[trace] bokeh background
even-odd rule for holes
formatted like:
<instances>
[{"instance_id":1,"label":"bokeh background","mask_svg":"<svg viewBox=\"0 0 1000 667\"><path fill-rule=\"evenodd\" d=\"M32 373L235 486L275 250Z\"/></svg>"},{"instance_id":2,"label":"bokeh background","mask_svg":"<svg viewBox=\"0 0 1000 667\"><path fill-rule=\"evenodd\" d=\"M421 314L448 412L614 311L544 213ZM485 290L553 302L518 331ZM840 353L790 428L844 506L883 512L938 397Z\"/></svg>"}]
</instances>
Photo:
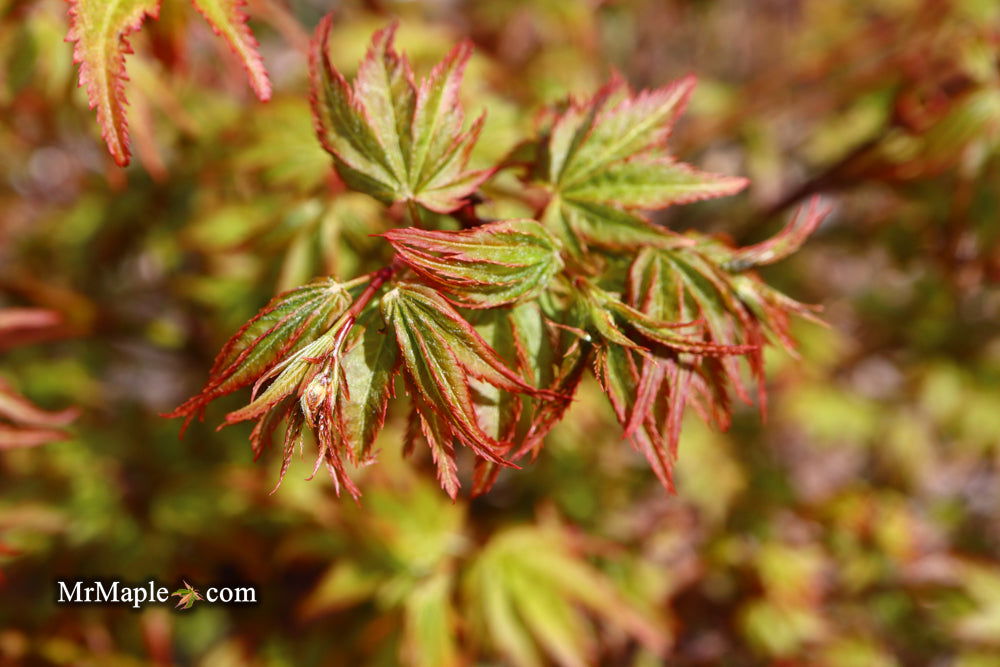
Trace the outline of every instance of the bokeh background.
<instances>
[{"instance_id":1,"label":"bokeh background","mask_svg":"<svg viewBox=\"0 0 1000 667\"><path fill-rule=\"evenodd\" d=\"M1000 5L990 0L532 0L426 1L250 0L249 10L276 93L266 105L253 98L239 64L185 2L165 0L160 17L132 39L128 85L135 164L123 171L112 164L75 77L64 0L0 0L0 307L49 309L60 316L0 339L0 378L46 410L80 409L60 440L0 451L0 664L107 665L609 664L620 665L1000 665L1000 112ZM405 410L396 408L380 441L381 462L359 474L362 503L336 498L326 478L304 481L312 462L297 461L277 494L275 452L253 463L246 424L215 431L221 416L246 398L241 394L220 402L179 441L179 423L158 417L198 389L219 346L275 292L327 273L350 278L387 252L370 234L388 224L377 203L339 188L310 127L306 50L312 28L328 10L336 10L332 56L352 72L373 30L399 17L401 46L424 68L465 36L477 45L462 93L468 108L490 114L475 159L495 161L533 130L536 111L573 93L590 93L617 68L638 88L656 86L693 71L700 83L671 144L678 157L712 171L748 176L753 184L740 196L667 210L660 221L753 243L776 231L795 207L817 192L834 208L829 220L795 257L766 270L766 278L796 299L822 305L829 328L798 322L801 359L777 352L768 357L770 401L765 422L753 407L739 407L730 433L713 432L691 417L682 435L675 496L664 492L640 456L624 443L606 400L591 380L534 465L504 473L491 494L453 504L437 489L427 461L398 456ZM200 605L191 610L57 607L53 581L61 576L257 585L260 603L249 607ZM492 184L484 210L505 213L503 189L520 187L511 175Z\"/></svg>"}]
</instances>

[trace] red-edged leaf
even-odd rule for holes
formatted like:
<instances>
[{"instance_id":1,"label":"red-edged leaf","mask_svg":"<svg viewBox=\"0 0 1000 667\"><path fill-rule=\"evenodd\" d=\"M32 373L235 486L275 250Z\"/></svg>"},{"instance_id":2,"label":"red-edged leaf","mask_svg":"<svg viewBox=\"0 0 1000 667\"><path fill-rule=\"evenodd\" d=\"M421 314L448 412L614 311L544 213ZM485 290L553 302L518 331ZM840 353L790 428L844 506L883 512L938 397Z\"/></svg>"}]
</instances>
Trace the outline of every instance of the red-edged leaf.
<instances>
[{"instance_id":1,"label":"red-edged leaf","mask_svg":"<svg viewBox=\"0 0 1000 667\"><path fill-rule=\"evenodd\" d=\"M620 346L640 350L651 344L657 344L679 352L687 352L705 356L743 355L757 350L759 346L747 344L733 345L719 344L696 337L676 333L676 329L689 328L700 323L696 321L678 322L669 322L657 320L622 301L617 297L586 281L580 280L578 286L584 304L589 314L591 327L606 340ZM620 327L620 321L635 333L638 340L628 337Z\"/></svg>"},{"instance_id":2,"label":"red-edged leaf","mask_svg":"<svg viewBox=\"0 0 1000 667\"><path fill-rule=\"evenodd\" d=\"M332 20L328 15L319 23L310 54L311 105L316 132L324 149L333 156L338 173L349 186L385 202L392 202L401 185L391 167L385 150L368 121L367 111L343 76L331 63L327 52Z\"/></svg>"},{"instance_id":3,"label":"red-edged leaf","mask_svg":"<svg viewBox=\"0 0 1000 667\"><path fill-rule=\"evenodd\" d=\"M690 244L673 248L647 248L637 255L628 272L628 304L654 322L696 320L702 324L702 337L706 343L730 350L743 349L742 356L707 356L702 350L668 345L637 351L620 344L601 346L594 368L629 439L647 458L663 484L671 489L670 465L676 452L682 414L686 404L691 404L704 419L725 430L731 421L730 390L749 404L750 398L744 386L743 369L757 382L759 406L763 414L766 407L762 348L767 334L790 346L788 330L789 313L809 314L809 309L774 291L753 274L733 274L734 268L769 259L797 247L822 215L813 205L803 224L793 222L774 244L770 241L753 247L745 254L718 241L689 234ZM643 331L647 326L611 302L606 308L617 315L606 320L621 319L651 341L666 343ZM597 293L597 302L607 302L608 296Z\"/></svg>"},{"instance_id":4,"label":"red-edged leaf","mask_svg":"<svg viewBox=\"0 0 1000 667\"><path fill-rule=\"evenodd\" d=\"M319 447L313 473L307 480L313 477L321 464L325 465L334 485L335 492L339 497L342 486L357 500L361 492L347 473L344 463L346 453L343 438L336 419L337 403L344 395L344 381L338 359L330 358L308 383L303 382L305 388L301 393L300 402L306 422L314 432Z\"/></svg>"},{"instance_id":5,"label":"red-edged leaf","mask_svg":"<svg viewBox=\"0 0 1000 667\"><path fill-rule=\"evenodd\" d=\"M147 16L157 18L160 0L70 0L69 10L70 26L67 40L75 43L73 60L80 65L79 84L86 88L90 108L95 109L103 137L112 156L118 165L126 166L130 160L128 131L126 121L124 83L127 79L125 69L125 55L132 52L127 40L128 35L138 30Z\"/></svg>"},{"instance_id":6,"label":"red-edged leaf","mask_svg":"<svg viewBox=\"0 0 1000 667\"><path fill-rule=\"evenodd\" d=\"M451 435L473 450L478 456L501 465L511 465L501 455L511 445L488 434L479 421L469 383L471 379L477 379L505 391L541 395L546 393L533 388L506 366L501 358L440 294L425 286L402 282L382 297L381 304L385 318L393 327L412 389L421 399L416 405L419 412L433 411L435 418L449 430Z\"/></svg>"},{"instance_id":7,"label":"red-edged leaf","mask_svg":"<svg viewBox=\"0 0 1000 667\"><path fill-rule=\"evenodd\" d=\"M559 253L559 243L543 226L532 220L509 220L486 224L464 231L434 231L411 228L391 230L383 235L397 251L400 259L412 268L429 284L447 293L450 300L461 306L472 308L491 308L535 297L563 266Z\"/></svg>"},{"instance_id":8,"label":"red-edged leaf","mask_svg":"<svg viewBox=\"0 0 1000 667\"><path fill-rule=\"evenodd\" d=\"M66 41L74 42L74 61L80 65L79 85L86 87L89 107L96 110L98 123L110 154L120 167L130 163L129 136L125 111L126 103L124 84L127 79L124 55L132 53L127 37L140 29L146 17L157 18L161 0L69 0L70 27ZM193 4L206 19L216 33L224 38L241 60L248 73L251 86L261 100L269 100L271 93L271 86L254 38L247 24L247 17L244 12L245 0L192 0Z\"/></svg>"},{"instance_id":9,"label":"red-edged leaf","mask_svg":"<svg viewBox=\"0 0 1000 667\"><path fill-rule=\"evenodd\" d=\"M458 476L457 464L453 440L452 430L444 420L440 418L434 408L423 399L418 390L408 383L410 393L414 406L414 417L419 425L420 432L430 451L437 470L437 478L443 490L455 501L461 485ZM477 462L486 460L477 459Z\"/></svg>"},{"instance_id":10,"label":"red-edged leaf","mask_svg":"<svg viewBox=\"0 0 1000 667\"><path fill-rule=\"evenodd\" d=\"M554 181L565 187L577 184L612 164L649 151L663 148L677 119L683 111L696 83L694 76L688 76L658 89L646 90L633 94L623 80L616 77L593 98L577 106L587 110L590 122L584 123L577 129L562 159L562 168Z\"/></svg>"},{"instance_id":11,"label":"red-edged leaf","mask_svg":"<svg viewBox=\"0 0 1000 667\"><path fill-rule=\"evenodd\" d=\"M371 464L370 447L383 425L398 361L396 342L376 309L365 309L350 329L345 350L338 347L339 333L346 323L301 349L264 393L251 405L227 416L227 421L259 417L263 424L281 409L283 402L298 396L298 410L288 405L291 412L284 450L281 479L287 470L294 447L301 442L301 426L306 425L315 433L318 449L313 474L323 465L327 468L338 496L342 488L357 499L361 492L347 472L345 461L357 466Z\"/></svg>"},{"instance_id":12,"label":"red-edged leaf","mask_svg":"<svg viewBox=\"0 0 1000 667\"><path fill-rule=\"evenodd\" d=\"M391 171L399 177L405 177L408 169L411 136L409 127L416 103L416 94L412 71L409 62L394 49L394 39L398 24L394 23L374 33L370 47L359 67L353 88L353 94L363 111L363 120L369 124L380 145L385 160Z\"/></svg>"},{"instance_id":13,"label":"red-edged leaf","mask_svg":"<svg viewBox=\"0 0 1000 667\"><path fill-rule=\"evenodd\" d=\"M449 158L462 144L460 134L452 131L463 127L464 115L459 96L459 92L465 68L472 53L472 42L464 41L451 50L443 61L437 64L427 78L421 81L417 94L411 129L413 140L410 168L417 184L428 184L442 169Z\"/></svg>"},{"instance_id":14,"label":"red-edged leaf","mask_svg":"<svg viewBox=\"0 0 1000 667\"><path fill-rule=\"evenodd\" d=\"M532 411L536 400L528 396L505 391L485 382L474 379L470 381L477 418L479 422L490 436L499 441L516 443L520 441L524 430L525 409ZM484 340L501 355L506 364L515 369L527 379L533 379L538 376L525 362L524 348L516 332L518 315L514 311L529 310L533 304L528 302L517 308L497 308L475 312L471 321ZM485 459L477 459L472 490L473 498L488 491L496 480L501 467ZM536 399L539 405L546 403L546 399Z\"/></svg>"},{"instance_id":15,"label":"red-edged leaf","mask_svg":"<svg viewBox=\"0 0 1000 667\"><path fill-rule=\"evenodd\" d=\"M370 301L392 271L384 270L369 277L369 284L353 304L343 286L329 279L321 280L278 296L235 335L218 355L211 379L203 392L177 409L171 416L186 416L189 420L201 411L207 401L253 382L254 386L251 403L226 415L225 424L258 419L250 438L256 460L268 445L282 420L287 422L278 486L287 472L295 447L302 447L304 426L314 433L318 449L311 479L322 465L328 469L338 496L342 488L358 499L360 491L348 473L345 462L360 466L372 462L368 451L384 421L399 357L394 336L386 332L385 322Z\"/></svg>"},{"instance_id":16,"label":"red-edged leaf","mask_svg":"<svg viewBox=\"0 0 1000 667\"><path fill-rule=\"evenodd\" d=\"M338 173L349 187L369 194L384 202L411 201L438 213L448 213L462 206L466 200L495 170L471 171L467 169L470 153L482 128L482 117L464 130L465 117L457 94L471 49L468 43L459 44L425 79L415 83L409 61L394 49L395 24L376 32L352 86L330 62L327 49L332 21L328 17L321 22L314 39L311 60L312 103L317 132L324 147L333 157Z\"/></svg>"},{"instance_id":17,"label":"red-edged leaf","mask_svg":"<svg viewBox=\"0 0 1000 667\"><path fill-rule=\"evenodd\" d=\"M261 101L268 101L271 96L271 84L258 49L258 44L247 24L248 17L245 12L246 0L192 0L193 4L209 23L216 34L222 36L242 62L247 72L252 89Z\"/></svg>"},{"instance_id":18,"label":"red-edged leaf","mask_svg":"<svg viewBox=\"0 0 1000 667\"><path fill-rule=\"evenodd\" d=\"M813 198L805 211L798 209L788 223L777 235L763 242L737 249L725 263L725 267L731 271L740 271L756 266L774 263L786 258L798 250L808 237L813 234L830 212L830 208L821 205L819 198Z\"/></svg>"},{"instance_id":19,"label":"red-edged leaf","mask_svg":"<svg viewBox=\"0 0 1000 667\"><path fill-rule=\"evenodd\" d=\"M651 408L637 406L637 400L643 389L640 373L635 354L632 350L615 345L605 344L598 346L595 358L595 374L609 398L620 423L624 426L634 417L638 424L626 433L635 448L644 455L658 478L667 490L673 491L672 471L674 456L671 447L667 446L661 435ZM662 383L662 373L658 366L650 366L657 374L647 392L655 395Z\"/></svg>"},{"instance_id":20,"label":"red-edged leaf","mask_svg":"<svg viewBox=\"0 0 1000 667\"><path fill-rule=\"evenodd\" d=\"M503 390L487 382L473 379L471 384L478 419L488 433L500 442L513 440L521 413L522 399L531 400L527 396ZM524 369L518 358L516 338L511 317L511 310L504 307L471 313L471 321L480 335L501 357L506 365L523 373Z\"/></svg>"},{"instance_id":21,"label":"red-edged leaf","mask_svg":"<svg viewBox=\"0 0 1000 667\"><path fill-rule=\"evenodd\" d=\"M533 174L552 194L542 220L563 238L569 251L579 257L586 255L589 245L615 250L652 246L673 247L678 239L671 233L650 223L632 211L661 209L667 206L734 194L746 186L746 179L705 173L676 161L665 152L665 143L694 86L694 77L688 77L659 89L633 94L623 80L617 77L590 99L582 101L571 100L566 109L556 115L542 146Z\"/></svg>"},{"instance_id":22,"label":"red-edged leaf","mask_svg":"<svg viewBox=\"0 0 1000 667\"><path fill-rule=\"evenodd\" d=\"M592 358L593 350L592 337L583 330L583 314L578 303L573 307L549 313L543 308L526 304L513 312L514 329L520 360L519 364L538 385L549 389L554 398L541 402L533 401L520 446L514 455L516 459L530 452L533 458L537 456L544 438L567 410ZM570 324L556 324L557 320Z\"/></svg>"},{"instance_id":23,"label":"red-edged leaf","mask_svg":"<svg viewBox=\"0 0 1000 667\"><path fill-rule=\"evenodd\" d=\"M258 381L289 356L313 341L329 327L333 319L345 311L350 304L350 297L340 284L329 279L322 279L276 296L229 340L217 356L209 375L209 379L202 391L167 415L169 417L185 417L185 427L195 416L200 415L210 401Z\"/></svg>"}]
</instances>

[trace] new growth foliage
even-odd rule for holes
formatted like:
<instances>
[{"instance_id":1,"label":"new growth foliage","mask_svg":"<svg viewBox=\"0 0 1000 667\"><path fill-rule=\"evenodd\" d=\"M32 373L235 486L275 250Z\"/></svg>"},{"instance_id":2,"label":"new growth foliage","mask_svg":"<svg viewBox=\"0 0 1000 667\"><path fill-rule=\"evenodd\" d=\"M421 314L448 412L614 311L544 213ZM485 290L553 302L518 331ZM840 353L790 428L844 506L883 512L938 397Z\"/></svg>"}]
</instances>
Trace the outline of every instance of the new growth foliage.
<instances>
[{"instance_id":1,"label":"new growth foliage","mask_svg":"<svg viewBox=\"0 0 1000 667\"><path fill-rule=\"evenodd\" d=\"M338 491L361 494L346 465L367 465L397 385L405 388L412 409L403 452L424 444L431 452L442 488L454 499L460 487L455 444L471 450L477 460L473 493L488 491L500 471L538 453L549 430L561 419L585 373L593 373L606 393L627 437L668 489L685 406L722 428L729 426L731 394L750 403L752 382L764 407L762 347L772 340L791 348L789 314L809 315L810 309L771 289L752 271L755 266L777 261L795 251L826 215L815 203L771 240L741 250L715 237L671 231L651 221L643 212L736 193L746 185L745 179L706 173L675 160L665 144L695 84L691 76L654 91L634 92L617 76L590 99L573 99L550 113L542 131L518 148L518 156L489 169L469 170L469 157L483 126L483 116L467 128L459 90L471 46L459 44L424 78L417 80L407 58L393 48L394 24L376 33L352 83L333 66L328 56L329 18L318 28L311 56L312 104L317 135L344 184L408 214L411 225L381 234L394 255L387 267L342 283L330 277L279 295L225 344L202 391L170 414L191 420L213 399L253 384L250 404L226 416L226 423L257 420L250 440L258 456L285 423L281 477L310 432L318 447L314 471L325 465ZM480 187L504 165L520 167L525 186L543 190L547 200L535 219L484 221L474 213Z\"/></svg>"}]
</instances>

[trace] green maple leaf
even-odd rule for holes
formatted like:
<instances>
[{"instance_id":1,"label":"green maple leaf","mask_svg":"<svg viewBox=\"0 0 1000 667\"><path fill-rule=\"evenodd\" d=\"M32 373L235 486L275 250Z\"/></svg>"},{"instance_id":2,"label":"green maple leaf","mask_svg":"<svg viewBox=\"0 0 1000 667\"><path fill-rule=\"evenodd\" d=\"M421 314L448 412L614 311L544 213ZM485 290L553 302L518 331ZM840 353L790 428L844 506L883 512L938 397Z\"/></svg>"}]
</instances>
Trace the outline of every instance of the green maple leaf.
<instances>
[{"instance_id":1,"label":"green maple leaf","mask_svg":"<svg viewBox=\"0 0 1000 667\"><path fill-rule=\"evenodd\" d=\"M472 636L486 638L507 665L541 665L550 662L565 665L596 664L595 630L592 619L636 639L651 651L662 655L668 648L663 620L625 599L617 592L611 581L571 547L570 542L561 531L530 527L501 530L484 545L465 574L463 588L468 605L468 627Z\"/></svg>"},{"instance_id":2,"label":"green maple leaf","mask_svg":"<svg viewBox=\"0 0 1000 667\"><path fill-rule=\"evenodd\" d=\"M363 313L352 331L353 336L343 357L342 364L345 391L337 404L338 430L354 460L360 463L368 461L371 445L384 423L389 400L393 389L392 382L400 363L399 352L395 338L386 330L384 321L375 307Z\"/></svg>"},{"instance_id":3,"label":"green maple leaf","mask_svg":"<svg viewBox=\"0 0 1000 667\"><path fill-rule=\"evenodd\" d=\"M396 24L376 32L352 86L331 63L328 56L328 41L331 23L327 16L318 27L311 59L312 103L319 139L326 150L333 156L336 169L347 185L387 203L402 201L412 202L439 213L455 211L495 170L468 171L467 166L470 153L482 129L483 115L466 130L464 126L464 112L459 100L459 90L465 66L471 54L471 44L464 42L453 49L428 77L416 83L409 61L392 47Z\"/></svg>"},{"instance_id":4,"label":"green maple leaf","mask_svg":"<svg viewBox=\"0 0 1000 667\"><path fill-rule=\"evenodd\" d=\"M546 224L561 233L570 250L583 256L589 244L612 248L632 248L653 245L670 247L678 242L676 236L646 220L638 211L663 209L667 206L734 194L746 186L746 179L702 172L674 160L665 152L665 143L694 86L694 77L687 77L662 88L633 94L623 80L617 77L592 97L584 101L570 100L566 109L556 116L548 133L542 140L540 157L534 177L550 190L551 198L543 217Z\"/></svg>"},{"instance_id":5,"label":"green maple leaf","mask_svg":"<svg viewBox=\"0 0 1000 667\"><path fill-rule=\"evenodd\" d=\"M174 608L186 609L190 609L195 603L203 599L198 591L184 580L184 588L179 589L171 594L171 597L179 597L179 601Z\"/></svg>"}]
</instances>

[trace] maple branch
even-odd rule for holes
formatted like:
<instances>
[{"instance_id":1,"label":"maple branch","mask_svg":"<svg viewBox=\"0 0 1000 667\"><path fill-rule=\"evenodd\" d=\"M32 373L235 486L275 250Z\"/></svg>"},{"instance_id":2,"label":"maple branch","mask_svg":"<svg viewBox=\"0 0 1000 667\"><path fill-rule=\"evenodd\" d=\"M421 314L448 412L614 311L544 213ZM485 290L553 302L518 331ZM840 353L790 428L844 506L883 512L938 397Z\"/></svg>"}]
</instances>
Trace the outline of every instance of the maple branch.
<instances>
[{"instance_id":1,"label":"maple branch","mask_svg":"<svg viewBox=\"0 0 1000 667\"><path fill-rule=\"evenodd\" d=\"M347 318L354 320L368 304L376 292L392 277L396 270L395 265L391 265L382 268L368 275L369 283L365 289L347 312Z\"/></svg>"},{"instance_id":2,"label":"maple branch","mask_svg":"<svg viewBox=\"0 0 1000 667\"><path fill-rule=\"evenodd\" d=\"M468 197L466 201L462 206L451 213L451 214L461 225L464 229L469 229L496 221L491 219L486 219L479 216L474 208L485 201L483 197L477 193L473 193Z\"/></svg>"}]
</instances>

